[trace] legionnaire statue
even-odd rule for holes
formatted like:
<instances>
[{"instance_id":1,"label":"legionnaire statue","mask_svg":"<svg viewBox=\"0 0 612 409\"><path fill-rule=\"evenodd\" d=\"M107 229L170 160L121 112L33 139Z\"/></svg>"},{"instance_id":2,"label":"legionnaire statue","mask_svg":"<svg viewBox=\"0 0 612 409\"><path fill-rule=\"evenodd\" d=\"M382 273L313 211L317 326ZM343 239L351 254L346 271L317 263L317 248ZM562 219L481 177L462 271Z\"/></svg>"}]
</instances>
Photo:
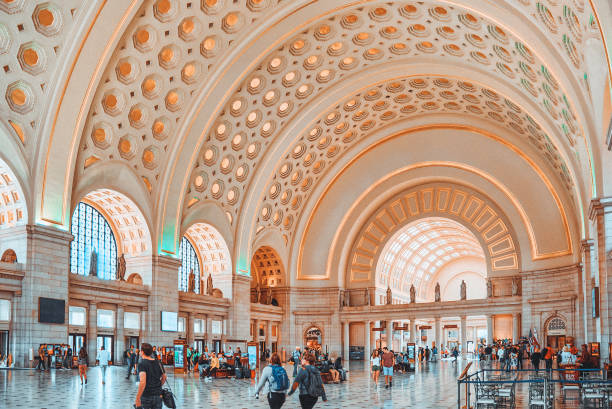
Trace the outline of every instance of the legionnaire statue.
<instances>
[{"instance_id":1,"label":"legionnaire statue","mask_svg":"<svg viewBox=\"0 0 612 409\"><path fill-rule=\"evenodd\" d=\"M392 292L389 286L388 287L386 291L386 304L388 305L392 304Z\"/></svg>"},{"instance_id":2,"label":"legionnaire statue","mask_svg":"<svg viewBox=\"0 0 612 409\"><path fill-rule=\"evenodd\" d=\"M207 284L206 293L208 295L212 295L213 293L213 283L211 274L209 273L207 280Z\"/></svg>"},{"instance_id":3,"label":"legionnaire statue","mask_svg":"<svg viewBox=\"0 0 612 409\"><path fill-rule=\"evenodd\" d=\"M125 281L126 263L126 261L123 253L118 257L117 261L117 265L116 269L117 273L117 280L120 281Z\"/></svg>"},{"instance_id":4,"label":"legionnaire statue","mask_svg":"<svg viewBox=\"0 0 612 409\"><path fill-rule=\"evenodd\" d=\"M410 303L415 303L416 293L416 291L414 285L412 284L410 288Z\"/></svg>"},{"instance_id":5,"label":"legionnaire statue","mask_svg":"<svg viewBox=\"0 0 612 409\"><path fill-rule=\"evenodd\" d=\"M435 302L440 302L440 286L439 282L437 282L435 288Z\"/></svg>"},{"instance_id":6,"label":"legionnaire statue","mask_svg":"<svg viewBox=\"0 0 612 409\"><path fill-rule=\"evenodd\" d=\"M188 281L188 292L195 292L195 275L193 269L190 270Z\"/></svg>"},{"instance_id":7,"label":"legionnaire statue","mask_svg":"<svg viewBox=\"0 0 612 409\"><path fill-rule=\"evenodd\" d=\"M492 298L492 280L489 278L487 281L487 298Z\"/></svg>"},{"instance_id":8,"label":"legionnaire statue","mask_svg":"<svg viewBox=\"0 0 612 409\"><path fill-rule=\"evenodd\" d=\"M518 279L515 277L513 277L512 282L512 295L514 296L518 295Z\"/></svg>"},{"instance_id":9,"label":"legionnaire statue","mask_svg":"<svg viewBox=\"0 0 612 409\"><path fill-rule=\"evenodd\" d=\"M460 299L462 300L466 300L466 284L464 280L462 280L460 288Z\"/></svg>"},{"instance_id":10,"label":"legionnaire statue","mask_svg":"<svg viewBox=\"0 0 612 409\"><path fill-rule=\"evenodd\" d=\"M345 305L345 291L341 289L339 291L339 306L341 310Z\"/></svg>"},{"instance_id":11,"label":"legionnaire statue","mask_svg":"<svg viewBox=\"0 0 612 409\"><path fill-rule=\"evenodd\" d=\"M272 301L272 287L268 287L267 290L266 304L269 305L271 305Z\"/></svg>"},{"instance_id":12,"label":"legionnaire statue","mask_svg":"<svg viewBox=\"0 0 612 409\"><path fill-rule=\"evenodd\" d=\"M94 251L96 250L92 250L90 258L90 265L89 272L89 276L97 276L97 253Z\"/></svg>"},{"instance_id":13,"label":"legionnaire statue","mask_svg":"<svg viewBox=\"0 0 612 409\"><path fill-rule=\"evenodd\" d=\"M365 304L366 306L370 306L370 297L369 288L366 287L364 296L365 300Z\"/></svg>"}]
</instances>

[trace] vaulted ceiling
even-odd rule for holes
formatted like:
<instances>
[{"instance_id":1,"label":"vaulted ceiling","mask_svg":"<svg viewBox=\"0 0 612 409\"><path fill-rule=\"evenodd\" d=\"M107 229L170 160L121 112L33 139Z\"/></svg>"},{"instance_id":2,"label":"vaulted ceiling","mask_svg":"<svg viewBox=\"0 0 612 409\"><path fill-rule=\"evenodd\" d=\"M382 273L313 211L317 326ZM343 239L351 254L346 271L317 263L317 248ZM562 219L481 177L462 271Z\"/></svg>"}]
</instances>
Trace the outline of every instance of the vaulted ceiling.
<instances>
[{"instance_id":1,"label":"vaulted ceiling","mask_svg":"<svg viewBox=\"0 0 612 409\"><path fill-rule=\"evenodd\" d=\"M0 0L0 87L4 97L0 104L1 138L7 139L6 159L26 188L31 220L67 227L73 195L101 189L101 177L117 191L125 183L124 191L141 209L151 230L153 248L164 254L176 254L184 215L207 203L220 207L236 240L233 258L250 246L257 233L276 229L290 246L299 225L307 219L302 213L306 203L319 200L314 192L355 152L354 147L374 133L401 123L407 130L424 117L446 124L474 121L481 128L500 126L507 130L507 143L541 168L578 224L584 223L584 208L600 188L602 136L596 126L601 101L594 100L589 73L594 62L584 56L587 43L603 44L596 12L586 0L529 0L489 2L457 1L346 1L214 0L188 1L168 0L98 1L87 3L71 1ZM609 66L602 53L600 63Z\"/></svg>"}]
</instances>

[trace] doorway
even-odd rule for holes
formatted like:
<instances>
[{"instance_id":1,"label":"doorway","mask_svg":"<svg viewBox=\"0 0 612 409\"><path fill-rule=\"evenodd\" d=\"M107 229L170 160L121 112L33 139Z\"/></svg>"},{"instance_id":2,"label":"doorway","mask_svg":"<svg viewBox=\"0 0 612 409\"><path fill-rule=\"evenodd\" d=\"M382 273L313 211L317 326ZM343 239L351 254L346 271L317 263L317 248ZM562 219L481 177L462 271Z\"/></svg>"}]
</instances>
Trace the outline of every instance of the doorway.
<instances>
[{"instance_id":1,"label":"doorway","mask_svg":"<svg viewBox=\"0 0 612 409\"><path fill-rule=\"evenodd\" d=\"M556 352L563 348L563 347L566 343L566 336L564 335L548 335L547 338L547 346L551 348Z\"/></svg>"},{"instance_id":2,"label":"doorway","mask_svg":"<svg viewBox=\"0 0 612 409\"><path fill-rule=\"evenodd\" d=\"M219 340L213 340L213 350L215 353L219 353L221 349L221 341Z\"/></svg>"},{"instance_id":3,"label":"doorway","mask_svg":"<svg viewBox=\"0 0 612 409\"><path fill-rule=\"evenodd\" d=\"M6 356L9 352L8 348L9 344L9 331L7 330L4 330L0 331L0 355L2 356Z\"/></svg>"},{"instance_id":4,"label":"doorway","mask_svg":"<svg viewBox=\"0 0 612 409\"><path fill-rule=\"evenodd\" d=\"M139 337L135 336L129 336L127 337L126 338L126 349L130 349L131 345L132 347L133 345L134 349L139 349Z\"/></svg>"},{"instance_id":5,"label":"doorway","mask_svg":"<svg viewBox=\"0 0 612 409\"><path fill-rule=\"evenodd\" d=\"M203 339L197 339L195 340L194 341L193 348L199 352L203 352L206 345Z\"/></svg>"},{"instance_id":6,"label":"doorway","mask_svg":"<svg viewBox=\"0 0 612 409\"><path fill-rule=\"evenodd\" d=\"M79 350L85 345L86 336L83 334L70 333L69 336L68 341L68 345L72 348L73 354L74 356L78 355Z\"/></svg>"},{"instance_id":7,"label":"doorway","mask_svg":"<svg viewBox=\"0 0 612 409\"><path fill-rule=\"evenodd\" d=\"M114 336L108 335L99 335L98 334L97 339L96 351L100 350L103 345L105 349L105 350L110 351L111 361L112 362L114 362Z\"/></svg>"}]
</instances>

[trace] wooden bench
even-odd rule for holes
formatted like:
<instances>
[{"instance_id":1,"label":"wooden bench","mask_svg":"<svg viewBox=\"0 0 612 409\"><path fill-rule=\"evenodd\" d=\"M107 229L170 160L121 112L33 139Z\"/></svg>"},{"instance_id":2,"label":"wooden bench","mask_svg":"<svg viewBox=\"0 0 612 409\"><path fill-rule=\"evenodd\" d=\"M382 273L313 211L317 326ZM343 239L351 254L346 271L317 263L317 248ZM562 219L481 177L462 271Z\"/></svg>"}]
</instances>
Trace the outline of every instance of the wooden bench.
<instances>
[{"instance_id":1,"label":"wooden bench","mask_svg":"<svg viewBox=\"0 0 612 409\"><path fill-rule=\"evenodd\" d=\"M321 377L324 384L328 384L328 383L332 382L332 377L330 373L328 372L321 372Z\"/></svg>"}]
</instances>

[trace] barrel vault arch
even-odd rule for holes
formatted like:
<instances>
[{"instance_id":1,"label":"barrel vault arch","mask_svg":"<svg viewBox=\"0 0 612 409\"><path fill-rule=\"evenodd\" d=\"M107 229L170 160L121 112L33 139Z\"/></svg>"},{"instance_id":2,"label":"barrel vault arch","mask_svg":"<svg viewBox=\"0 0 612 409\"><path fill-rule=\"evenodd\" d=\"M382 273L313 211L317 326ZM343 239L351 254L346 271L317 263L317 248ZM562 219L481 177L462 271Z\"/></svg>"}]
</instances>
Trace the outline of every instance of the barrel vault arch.
<instances>
[{"instance_id":1,"label":"barrel vault arch","mask_svg":"<svg viewBox=\"0 0 612 409\"><path fill-rule=\"evenodd\" d=\"M345 283L347 287L361 287L375 282L376 266L386 242L402 227L419 219L433 217L441 217L453 220L468 228L476 237L485 251L488 276L513 274L521 270L521 261L519 243L515 233L508 219L497 205L485 195L466 186L452 183L429 183L412 187L397 194L390 198L373 213L362 226L351 247L345 271Z\"/></svg>"}]
</instances>

